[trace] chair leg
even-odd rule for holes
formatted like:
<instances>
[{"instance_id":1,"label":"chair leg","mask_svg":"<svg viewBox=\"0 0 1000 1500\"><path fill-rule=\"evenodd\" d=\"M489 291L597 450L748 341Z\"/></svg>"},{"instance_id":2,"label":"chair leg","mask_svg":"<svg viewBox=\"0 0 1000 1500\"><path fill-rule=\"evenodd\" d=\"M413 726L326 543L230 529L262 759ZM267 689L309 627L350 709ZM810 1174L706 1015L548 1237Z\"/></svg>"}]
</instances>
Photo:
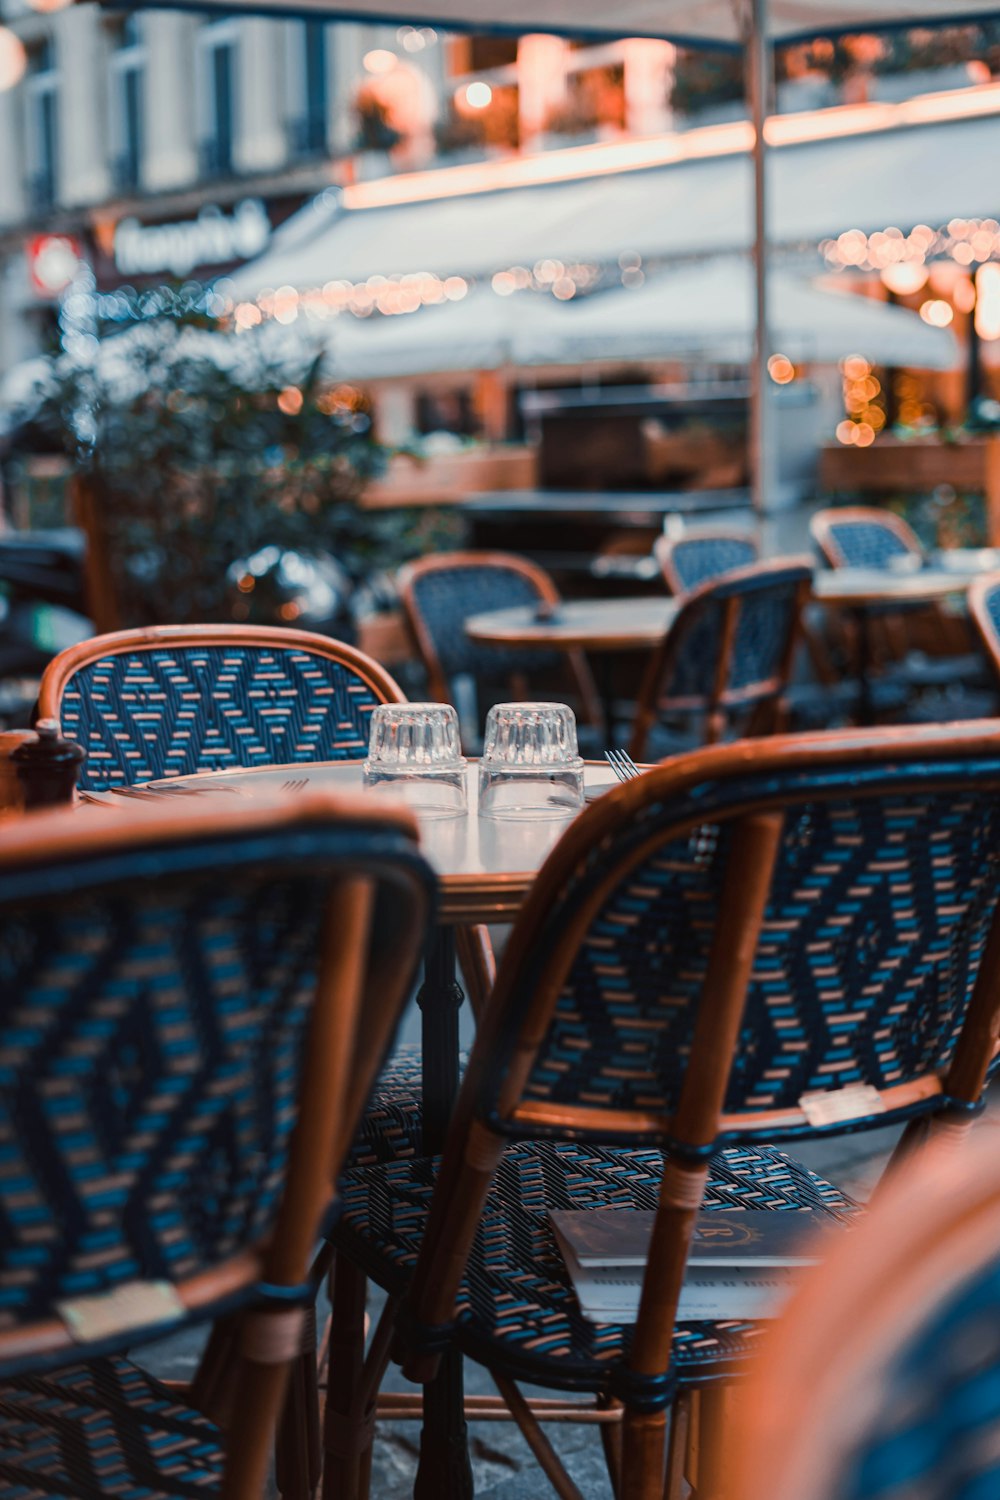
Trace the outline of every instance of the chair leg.
<instances>
[{"instance_id":1,"label":"chair leg","mask_svg":"<svg viewBox=\"0 0 1000 1500\"><path fill-rule=\"evenodd\" d=\"M570 1477L538 1420L514 1382L491 1371L494 1381L536 1459L560 1500L584 1500L582 1493Z\"/></svg>"},{"instance_id":2,"label":"chair leg","mask_svg":"<svg viewBox=\"0 0 1000 1500\"><path fill-rule=\"evenodd\" d=\"M622 1422L622 1456L620 1500L659 1500L663 1493L666 1441L667 1415L665 1411L641 1413L625 1409Z\"/></svg>"},{"instance_id":3,"label":"chair leg","mask_svg":"<svg viewBox=\"0 0 1000 1500\"><path fill-rule=\"evenodd\" d=\"M311 1500L319 1480L322 1462L319 1422L318 1387L315 1307L308 1309L303 1335L302 1352L290 1371L289 1385L276 1442L276 1484L282 1500Z\"/></svg>"},{"instance_id":4,"label":"chair leg","mask_svg":"<svg viewBox=\"0 0 1000 1500\"><path fill-rule=\"evenodd\" d=\"M364 1364L365 1319L367 1277L343 1255L337 1254L330 1277L330 1294L332 1313L329 1352L329 1368L323 1432L323 1500L360 1500L365 1493L361 1459L367 1447L362 1433L356 1431L354 1422L358 1389Z\"/></svg>"},{"instance_id":5,"label":"chair leg","mask_svg":"<svg viewBox=\"0 0 1000 1500\"><path fill-rule=\"evenodd\" d=\"M695 1493L698 1500L729 1500L729 1474L727 1468L727 1438L731 1430L731 1413L735 1386L727 1383L707 1385L699 1391L698 1452L697 1483Z\"/></svg>"},{"instance_id":6,"label":"chair leg","mask_svg":"<svg viewBox=\"0 0 1000 1500\"><path fill-rule=\"evenodd\" d=\"M621 1489L622 1436L620 1422L601 1422L599 1429L613 1494L619 1500ZM597 1407L602 1410L621 1410L620 1405L614 1398L598 1397Z\"/></svg>"},{"instance_id":7,"label":"chair leg","mask_svg":"<svg viewBox=\"0 0 1000 1500\"><path fill-rule=\"evenodd\" d=\"M686 1500L692 1489L687 1477L688 1457L691 1446L693 1411L692 1393L684 1392L675 1401L671 1414L666 1479L663 1494L665 1500Z\"/></svg>"}]
</instances>

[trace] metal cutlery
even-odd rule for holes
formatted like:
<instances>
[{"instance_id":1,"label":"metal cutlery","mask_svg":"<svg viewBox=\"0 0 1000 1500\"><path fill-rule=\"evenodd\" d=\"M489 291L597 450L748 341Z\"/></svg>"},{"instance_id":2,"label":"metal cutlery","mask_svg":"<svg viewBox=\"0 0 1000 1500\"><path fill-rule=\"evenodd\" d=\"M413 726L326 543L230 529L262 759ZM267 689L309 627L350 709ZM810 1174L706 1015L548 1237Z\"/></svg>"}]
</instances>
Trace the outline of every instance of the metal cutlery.
<instances>
[{"instance_id":1,"label":"metal cutlery","mask_svg":"<svg viewBox=\"0 0 1000 1500\"><path fill-rule=\"evenodd\" d=\"M626 751L606 750L605 757L612 770L619 781L625 782L635 778L642 774L639 768Z\"/></svg>"}]
</instances>

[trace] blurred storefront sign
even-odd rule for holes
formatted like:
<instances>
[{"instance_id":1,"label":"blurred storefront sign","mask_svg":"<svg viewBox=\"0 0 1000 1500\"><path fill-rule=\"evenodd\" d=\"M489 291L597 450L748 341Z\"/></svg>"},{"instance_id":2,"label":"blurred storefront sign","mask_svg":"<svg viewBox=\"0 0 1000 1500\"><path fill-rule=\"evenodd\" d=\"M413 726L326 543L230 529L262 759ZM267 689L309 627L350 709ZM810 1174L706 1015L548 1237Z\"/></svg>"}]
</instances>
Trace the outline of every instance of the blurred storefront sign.
<instances>
[{"instance_id":1,"label":"blurred storefront sign","mask_svg":"<svg viewBox=\"0 0 1000 1500\"><path fill-rule=\"evenodd\" d=\"M139 286L192 279L205 280L232 269L261 254L268 247L274 230L305 202L305 194L275 198L248 197L228 207L207 203L189 217L160 220L133 215L100 223L93 230L93 263L98 290L113 290L128 284Z\"/></svg>"}]
</instances>

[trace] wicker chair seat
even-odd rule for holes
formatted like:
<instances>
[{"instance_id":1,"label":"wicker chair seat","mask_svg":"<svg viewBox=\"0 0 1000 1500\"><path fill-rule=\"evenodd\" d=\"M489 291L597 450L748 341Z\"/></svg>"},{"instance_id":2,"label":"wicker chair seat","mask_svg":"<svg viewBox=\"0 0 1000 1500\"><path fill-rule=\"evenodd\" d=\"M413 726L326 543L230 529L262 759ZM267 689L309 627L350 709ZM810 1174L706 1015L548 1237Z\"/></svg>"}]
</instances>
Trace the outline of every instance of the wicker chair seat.
<instances>
[{"instance_id":1,"label":"wicker chair seat","mask_svg":"<svg viewBox=\"0 0 1000 1500\"><path fill-rule=\"evenodd\" d=\"M115 1357L68 1368L53 1375L24 1377L0 1385L0 1491L7 1500L104 1500L116 1496L139 1500L202 1500L219 1493L225 1461L222 1435L216 1425L130 1361Z\"/></svg>"},{"instance_id":2,"label":"wicker chair seat","mask_svg":"<svg viewBox=\"0 0 1000 1500\"><path fill-rule=\"evenodd\" d=\"M594 1324L582 1316L561 1255L548 1224L547 1210L607 1207L656 1209L663 1158L659 1152L531 1141L507 1148L485 1209L459 1299L457 1340L467 1353L518 1378L569 1389L601 1390L629 1346L632 1325ZM336 1237L373 1279L397 1296L404 1291L416 1262L439 1159L415 1158L347 1174L342 1185L343 1210ZM858 1207L838 1189L774 1148L725 1149L713 1162L705 1209L747 1208L826 1211L844 1217ZM728 1322L677 1324L673 1346L677 1377L693 1381L742 1359L753 1350L764 1323Z\"/></svg>"}]
</instances>

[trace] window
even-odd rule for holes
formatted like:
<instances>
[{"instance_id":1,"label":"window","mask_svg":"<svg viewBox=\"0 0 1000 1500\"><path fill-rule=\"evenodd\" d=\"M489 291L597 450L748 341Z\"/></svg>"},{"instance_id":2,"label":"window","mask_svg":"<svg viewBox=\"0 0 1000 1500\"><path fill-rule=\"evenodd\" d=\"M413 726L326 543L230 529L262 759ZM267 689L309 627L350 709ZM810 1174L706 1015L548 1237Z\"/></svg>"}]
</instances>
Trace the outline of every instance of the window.
<instances>
[{"instance_id":1,"label":"window","mask_svg":"<svg viewBox=\"0 0 1000 1500\"><path fill-rule=\"evenodd\" d=\"M203 174L214 177L231 175L234 169L233 154L236 112L236 84L238 24L227 18L207 21L202 26L199 37L199 93L200 109L199 132L201 163Z\"/></svg>"},{"instance_id":2,"label":"window","mask_svg":"<svg viewBox=\"0 0 1000 1500\"><path fill-rule=\"evenodd\" d=\"M135 16L128 16L112 34L110 109L110 130L112 149L112 169L116 187L125 191L133 190L140 186L143 136L142 112L143 79L146 57L139 21Z\"/></svg>"},{"instance_id":3,"label":"window","mask_svg":"<svg viewBox=\"0 0 1000 1500\"><path fill-rule=\"evenodd\" d=\"M296 25L292 40L292 66L290 72L290 125L292 154L298 156L313 156L327 151L327 123L329 99L328 80L328 28L323 22L307 21Z\"/></svg>"},{"instance_id":4,"label":"window","mask_svg":"<svg viewBox=\"0 0 1000 1500\"><path fill-rule=\"evenodd\" d=\"M55 203L57 186L58 79L53 42L47 39L29 50L27 78L24 85L26 116L26 184L32 207L41 210L52 207Z\"/></svg>"}]
</instances>

